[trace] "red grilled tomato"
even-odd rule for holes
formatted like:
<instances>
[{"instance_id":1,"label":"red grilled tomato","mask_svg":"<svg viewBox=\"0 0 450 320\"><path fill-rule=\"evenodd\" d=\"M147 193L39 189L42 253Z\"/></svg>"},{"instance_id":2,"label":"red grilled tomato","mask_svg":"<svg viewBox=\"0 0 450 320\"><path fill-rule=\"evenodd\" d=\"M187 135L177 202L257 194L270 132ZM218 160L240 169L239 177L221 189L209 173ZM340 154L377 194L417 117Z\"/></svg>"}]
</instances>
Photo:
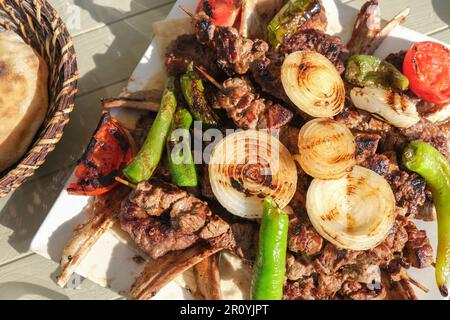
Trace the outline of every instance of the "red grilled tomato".
<instances>
[{"instance_id":1,"label":"red grilled tomato","mask_svg":"<svg viewBox=\"0 0 450 320\"><path fill-rule=\"evenodd\" d=\"M95 196L103 194L114 188L117 184L115 177L121 175L122 171L131 161L133 157L133 149L128 135L120 123L111 117L110 113L105 112L96 131L78 165L75 172L76 181L70 184L67 190L70 194L90 196Z\"/></svg>"},{"instance_id":2,"label":"red grilled tomato","mask_svg":"<svg viewBox=\"0 0 450 320\"><path fill-rule=\"evenodd\" d=\"M233 26L240 12L242 4L242 0L201 0L198 5L196 12L198 13L203 11L210 17L212 21L216 26L220 26L229 27Z\"/></svg>"},{"instance_id":3,"label":"red grilled tomato","mask_svg":"<svg viewBox=\"0 0 450 320\"><path fill-rule=\"evenodd\" d=\"M403 65L403 71L410 82L410 89L420 98L430 103L439 104L445 104L450 102L450 56L449 49L442 45L430 41L416 43L407 53Z\"/></svg>"}]
</instances>

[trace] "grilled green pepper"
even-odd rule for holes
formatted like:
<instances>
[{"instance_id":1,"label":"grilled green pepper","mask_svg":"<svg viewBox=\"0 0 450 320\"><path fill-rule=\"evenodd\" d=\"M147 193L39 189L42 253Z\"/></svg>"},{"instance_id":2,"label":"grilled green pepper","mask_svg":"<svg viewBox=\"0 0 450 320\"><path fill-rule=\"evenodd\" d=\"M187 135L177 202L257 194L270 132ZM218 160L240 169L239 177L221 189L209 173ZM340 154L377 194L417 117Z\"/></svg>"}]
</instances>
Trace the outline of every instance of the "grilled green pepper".
<instances>
[{"instance_id":1,"label":"grilled green pepper","mask_svg":"<svg viewBox=\"0 0 450 320\"><path fill-rule=\"evenodd\" d=\"M167 148L168 164L172 180L177 186L184 187L196 187L198 183L196 168L194 162L192 153L190 148L189 135L189 130L194 120L188 110L182 107L178 107L174 117L171 133L167 140ZM174 134L178 133L181 137ZM179 138L183 139L180 143ZM187 150L187 154L183 152Z\"/></svg>"},{"instance_id":2,"label":"grilled green pepper","mask_svg":"<svg viewBox=\"0 0 450 320\"><path fill-rule=\"evenodd\" d=\"M392 89L398 89L403 91L409 88L409 79L401 73L395 66L377 57L368 55L355 55L348 59L345 77L348 82L361 87L375 87L389 90Z\"/></svg>"},{"instance_id":3,"label":"grilled green pepper","mask_svg":"<svg viewBox=\"0 0 450 320\"><path fill-rule=\"evenodd\" d=\"M141 149L129 166L125 168L123 172L130 182L135 183L139 183L149 179L158 165L161 158L167 136L169 132L175 111L177 107L177 102L174 90L174 78L170 77L167 81L165 90L163 94L159 111L151 127L147 137Z\"/></svg>"},{"instance_id":4,"label":"grilled green pepper","mask_svg":"<svg viewBox=\"0 0 450 320\"><path fill-rule=\"evenodd\" d=\"M438 226L438 244L435 273L437 284L442 295L447 297L448 291L446 284L450 273L450 165L447 159L436 149L432 146L422 141L414 141L404 150L403 161L406 167L422 176L426 180L427 184L432 191L433 199L437 214Z\"/></svg>"},{"instance_id":5,"label":"grilled green pepper","mask_svg":"<svg viewBox=\"0 0 450 320\"><path fill-rule=\"evenodd\" d=\"M193 63L191 63L188 68L187 73L183 75L180 79L181 89L186 102L193 117L196 121L200 121L204 124L208 126L218 126L219 122L219 119L209 105L207 100L205 96L205 90L200 76L197 72L193 70Z\"/></svg>"},{"instance_id":6,"label":"grilled green pepper","mask_svg":"<svg viewBox=\"0 0 450 320\"><path fill-rule=\"evenodd\" d=\"M259 240L257 256L254 266L254 270L252 282L252 300L281 300L283 295L283 287L286 270L286 257L289 220L288 215L278 208L271 198L266 198L264 201L263 215L259 233Z\"/></svg>"},{"instance_id":7,"label":"grilled green pepper","mask_svg":"<svg viewBox=\"0 0 450 320\"><path fill-rule=\"evenodd\" d=\"M273 47L277 47L281 43L282 43L286 36L294 33L306 22L314 15L320 12L321 8L319 1L315 0L291 0L287 3L286 3L268 25L268 40Z\"/></svg>"}]
</instances>

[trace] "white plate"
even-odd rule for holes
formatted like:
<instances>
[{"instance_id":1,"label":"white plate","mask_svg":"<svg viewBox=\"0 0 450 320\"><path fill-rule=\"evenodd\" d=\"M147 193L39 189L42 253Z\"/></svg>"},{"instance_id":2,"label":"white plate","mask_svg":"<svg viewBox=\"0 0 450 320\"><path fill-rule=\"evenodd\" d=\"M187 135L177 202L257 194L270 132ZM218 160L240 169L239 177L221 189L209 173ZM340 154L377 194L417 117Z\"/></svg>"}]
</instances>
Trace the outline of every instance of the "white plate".
<instances>
[{"instance_id":1,"label":"white plate","mask_svg":"<svg viewBox=\"0 0 450 320\"><path fill-rule=\"evenodd\" d=\"M78 274L95 282L102 286L107 286L118 293L125 294L143 267L132 260L136 253L110 233L106 232L95 245L77 269ZM73 196L63 190L32 241L31 250L47 258L59 262L65 244L69 239L75 226L85 219L83 209L87 202L87 197ZM154 79L161 71L163 67L155 41L153 41L131 77L125 91L132 92L141 90L147 86L150 79ZM342 3L338 0L325 0L324 4L326 8L329 21L329 33L341 36L344 42L348 41L358 11ZM383 58L388 54L409 48L414 42L428 40L437 41L426 36L403 27L397 27L385 41L375 54ZM419 290L415 290L420 299L442 299L435 285L433 267L421 270L413 269L409 271L410 276L429 288L430 292L426 294ZM190 299L191 297L189 293L173 282L160 291L154 299ZM184 13L179 9L179 5L183 5L193 11L198 0L178 0L169 15L168 19L185 17ZM436 224L417 221L418 228L426 230L434 249L436 249ZM121 117L128 116L134 118L135 113L121 113Z\"/></svg>"}]
</instances>

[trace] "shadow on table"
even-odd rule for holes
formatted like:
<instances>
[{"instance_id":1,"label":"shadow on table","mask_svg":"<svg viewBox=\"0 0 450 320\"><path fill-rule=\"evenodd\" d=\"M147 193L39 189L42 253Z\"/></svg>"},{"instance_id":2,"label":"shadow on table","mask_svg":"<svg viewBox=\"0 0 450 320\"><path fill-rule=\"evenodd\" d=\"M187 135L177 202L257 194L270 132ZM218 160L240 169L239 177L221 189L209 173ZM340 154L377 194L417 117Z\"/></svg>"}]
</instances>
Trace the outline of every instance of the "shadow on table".
<instances>
[{"instance_id":1,"label":"shadow on table","mask_svg":"<svg viewBox=\"0 0 450 320\"><path fill-rule=\"evenodd\" d=\"M447 24L448 26L450 23L450 1L446 0L432 0L432 3L434 10L441 20Z\"/></svg>"},{"instance_id":2,"label":"shadow on table","mask_svg":"<svg viewBox=\"0 0 450 320\"><path fill-rule=\"evenodd\" d=\"M79 88L88 85L93 87L85 88L84 92L96 90L95 94L88 94L77 97L75 109L71 114L71 120L65 129L64 136L57 146L55 151L49 155L45 163L30 180L6 198L0 201L0 224L14 231L7 241L18 253L24 253L28 251L32 239L59 195L74 167L89 142L101 116L102 109L99 102L102 97L121 92L109 92L105 89L98 89L115 83L105 83L105 79L114 78L114 65L121 64L129 66L130 75L139 60L140 56L136 47L141 48L143 55L150 42L150 35L141 32L125 21L124 23L114 23L107 25L115 39L105 53L97 54L93 57L96 67L79 79ZM110 16L116 19L125 13L113 8L98 5L89 0L74 0L75 4L84 10L88 11L97 22L111 21ZM130 52L131 47L137 60L130 59ZM137 5L137 1L132 1L130 5L132 10ZM99 74L107 76L99 78ZM101 16L96 13L101 11ZM113 65L110 61L116 61Z\"/></svg>"}]
</instances>

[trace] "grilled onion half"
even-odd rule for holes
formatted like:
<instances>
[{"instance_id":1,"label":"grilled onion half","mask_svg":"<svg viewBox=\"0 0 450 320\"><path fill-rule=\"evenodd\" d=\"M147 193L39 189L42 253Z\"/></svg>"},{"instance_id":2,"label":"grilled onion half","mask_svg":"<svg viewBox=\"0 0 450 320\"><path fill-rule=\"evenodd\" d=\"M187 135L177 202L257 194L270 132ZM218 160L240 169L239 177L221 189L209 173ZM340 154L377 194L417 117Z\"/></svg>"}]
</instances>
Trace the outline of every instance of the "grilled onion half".
<instances>
[{"instance_id":1,"label":"grilled onion half","mask_svg":"<svg viewBox=\"0 0 450 320\"><path fill-rule=\"evenodd\" d=\"M373 113L392 125L399 128L409 128L421 120L416 107L417 103L413 100L405 95L378 88L360 88L356 87L351 90L351 99L355 107Z\"/></svg>"},{"instance_id":2,"label":"grilled onion half","mask_svg":"<svg viewBox=\"0 0 450 320\"><path fill-rule=\"evenodd\" d=\"M217 144L212 151L208 168L211 187L215 196L222 206L235 215L250 219L260 218L262 213L263 201L266 196L271 196L280 208L286 207L295 193L297 184L297 169L289 151L280 142L277 138L264 131L247 130L234 133L226 137Z\"/></svg>"},{"instance_id":3,"label":"grilled onion half","mask_svg":"<svg viewBox=\"0 0 450 320\"><path fill-rule=\"evenodd\" d=\"M350 174L338 180L313 180L307 192L307 209L308 215L315 229L327 240L341 248L355 250L367 250L375 247L385 240L395 221L395 199L392 189L384 178L370 170L356 165Z\"/></svg>"},{"instance_id":4,"label":"grilled onion half","mask_svg":"<svg viewBox=\"0 0 450 320\"><path fill-rule=\"evenodd\" d=\"M281 75L282 84L287 95L292 102L302 111L313 117L332 117L341 112L344 106L345 98L345 89L343 80L333 64L324 56L316 52L302 51L297 51L287 56L282 66Z\"/></svg>"},{"instance_id":5,"label":"grilled onion half","mask_svg":"<svg viewBox=\"0 0 450 320\"><path fill-rule=\"evenodd\" d=\"M296 157L299 163L305 172L312 177L326 180L331 179L339 179L349 172L356 163L355 155L356 149L356 145L354 137L350 130L344 125L335 121L330 119L320 118L308 122L301 128L299 136L298 144L300 155Z\"/></svg>"}]
</instances>

